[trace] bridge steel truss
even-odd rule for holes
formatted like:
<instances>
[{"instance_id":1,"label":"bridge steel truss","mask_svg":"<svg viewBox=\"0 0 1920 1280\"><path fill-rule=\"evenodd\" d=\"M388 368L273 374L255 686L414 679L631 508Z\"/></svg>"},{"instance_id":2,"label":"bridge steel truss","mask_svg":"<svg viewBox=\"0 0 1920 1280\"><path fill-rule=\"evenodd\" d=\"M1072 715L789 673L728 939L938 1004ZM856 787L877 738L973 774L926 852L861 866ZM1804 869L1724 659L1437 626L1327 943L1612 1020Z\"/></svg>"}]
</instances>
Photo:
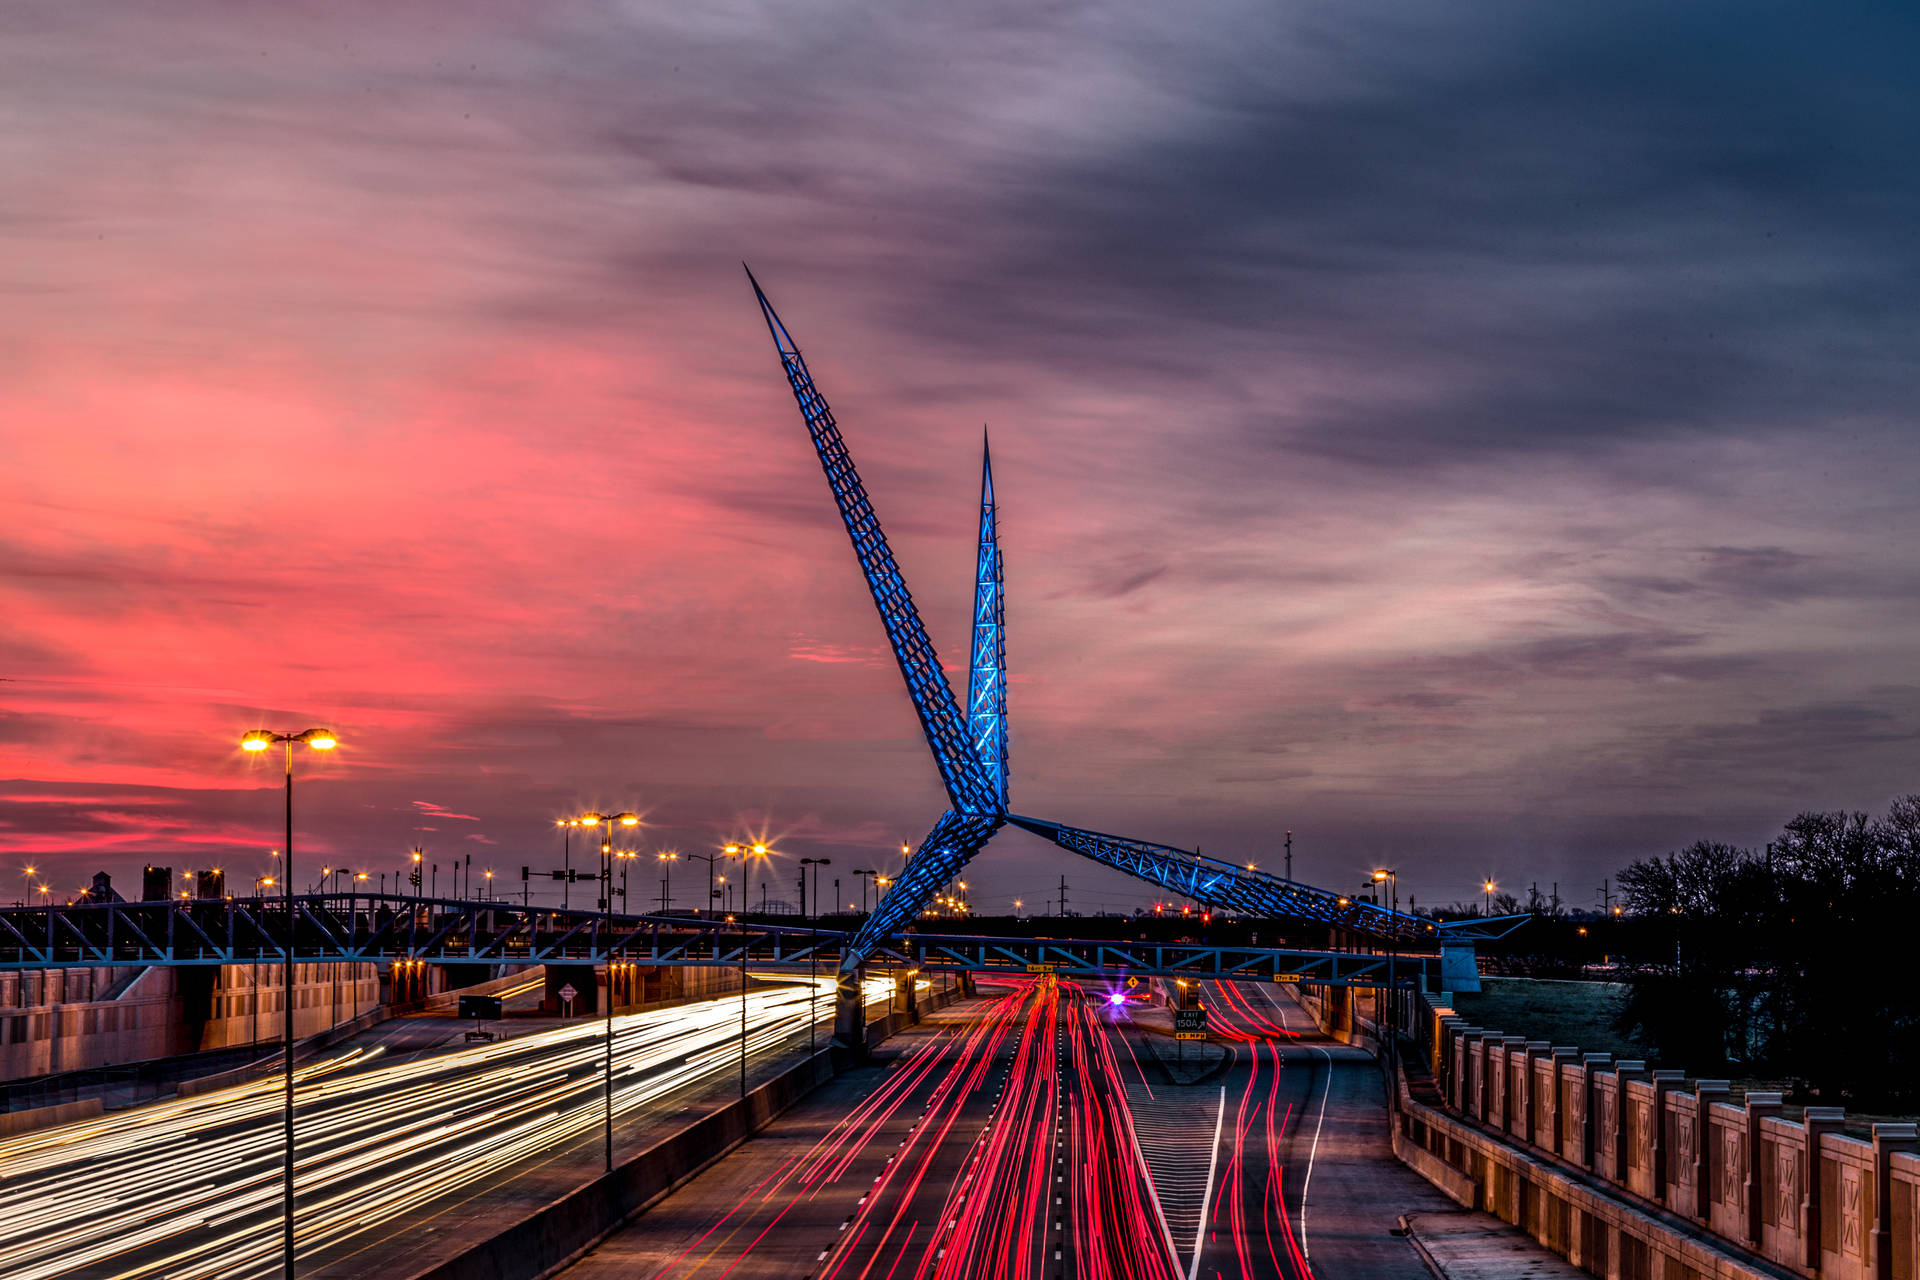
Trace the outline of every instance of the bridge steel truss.
<instances>
[{"instance_id":1,"label":"bridge steel truss","mask_svg":"<svg viewBox=\"0 0 1920 1280\"><path fill-rule=\"evenodd\" d=\"M834 418L791 336L749 269L749 281L861 567L952 807L934 827L849 948L842 962L842 978L849 978L864 956L917 916L937 892L1009 821L1075 852L1198 902L1249 914L1319 921L1398 940L1433 937L1435 924L1271 876L1263 876L1188 852L1009 814L1003 567L990 457L983 438L982 486L966 711L960 709Z\"/></svg>"},{"instance_id":2,"label":"bridge steel truss","mask_svg":"<svg viewBox=\"0 0 1920 1280\"><path fill-rule=\"evenodd\" d=\"M816 387L801 354L749 270L748 276L831 490L952 805L961 812L990 813L999 808L996 791L983 774L969 745L965 722L947 678L828 405Z\"/></svg>"},{"instance_id":3,"label":"bridge steel truss","mask_svg":"<svg viewBox=\"0 0 1920 1280\"><path fill-rule=\"evenodd\" d=\"M1445 927L1424 919L1216 860L1175 848L1080 829L1011 814L1007 820L1064 848L1164 887L1180 896L1244 915L1291 918L1320 922L1385 938L1433 940Z\"/></svg>"},{"instance_id":4,"label":"bridge steel truss","mask_svg":"<svg viewBox=\"0 0 1920 1280\"><path fill-rule=\"evenodd\" d=\"M532 908L510 904L358 894L304 896L293 899L292 959L299 962L380 962L400 960L455 964L596 964L605 962L774 970L834 972L850 954L866 964L894 969L1022 976L1043 973L1094 980L1152 976L1301 982L1341 986L1385 986L1387 953L1156 942L903 933L890 935L857 952L846 931L658 916L605 916L597 912ZM0 909L0 970L150 966L183 967L282 962L289 957L285 899L189 900ZM1437 982L1439 958L1433 953L1398 952L1393 958L1399 983Z\"/></svg>"}]
</instances>

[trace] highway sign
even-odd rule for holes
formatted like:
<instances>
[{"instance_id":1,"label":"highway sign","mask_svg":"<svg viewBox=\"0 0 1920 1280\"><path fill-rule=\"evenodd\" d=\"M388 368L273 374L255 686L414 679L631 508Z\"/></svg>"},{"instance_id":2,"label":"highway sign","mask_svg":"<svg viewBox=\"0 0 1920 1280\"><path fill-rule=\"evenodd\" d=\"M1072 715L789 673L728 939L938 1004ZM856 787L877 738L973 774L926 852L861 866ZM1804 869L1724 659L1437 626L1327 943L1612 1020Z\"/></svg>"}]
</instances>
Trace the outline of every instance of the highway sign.
<instances>
[{"instance_id":1,"label":"highway sign","mask_svg":"<svg viewBox=\"0 0 1920 1280\"><path fill-rule=\"evenodd\" d=\"M1199 1033L1204 1034L1207 1027L1207 1011L1202 1007L1192 1009L1177 1009L1173 1012L1175 1032Z\"/></svg>"},{"instance_id":2,"label":"highway sign","mask_svg":"<svg viewBox=\"0 0 1920 1280\"><path fill-rule=\"evenodd\" d=\"M479 995L461 995L459 999L458 1017L464 1018L500 1020L503 1016L502 1000L498 997Z\"/></svg>"},{"instance_id":3,"label":"highway sign","mask_svg":"<svg viewBox=\"0 0 1920 1280\"><path fill-rule=\"evenodd\" d=\"M1302 975L1297 973L1277 973L1274 976L1273 981L1277 983L1300 983L1303 979Z\"/></svg>"},{"instance_id":4,"label":"highway sign","mask_svg":"<svg viewBox=\"0 0 1920 1280\"><path fill-rule=\"evenodd\" d=\"M563 1002L572 1003L580 994L570 982L561 987L557 993Z\"/></svg>"},{"instance_id":5,"label":"highway sign","mask_svg":"<svg viewBox=\"0 0 1920 1280\"><path fill-rule=\"evenodd\" d=\"M1207 1041L1209 1037L1207 1031L1176 1031L1175 1039L1181 1041Z\"/></svg>"},{"instance_id":6,"label":"highway sign","mask_svg":"<svg viewBox=\"0 0 1920 1280\"><path fill-rule=\"evenodd\" d=\"M1126 980L1125 985L1130 989L1138 986L1139 982L1138 978L1130 975Z\"/></svg>"},{"instance_id":7,"label":"highway sign","mask_svg":"<svg viewBox=\"0 0 1920 1280\"><path fill-rule=\"evenodd\" d=\"M1058 967L1057 963L1027 963L1026 972L1037 974L1052 973L1056 971Z\"/></svg>"}]
</instances>

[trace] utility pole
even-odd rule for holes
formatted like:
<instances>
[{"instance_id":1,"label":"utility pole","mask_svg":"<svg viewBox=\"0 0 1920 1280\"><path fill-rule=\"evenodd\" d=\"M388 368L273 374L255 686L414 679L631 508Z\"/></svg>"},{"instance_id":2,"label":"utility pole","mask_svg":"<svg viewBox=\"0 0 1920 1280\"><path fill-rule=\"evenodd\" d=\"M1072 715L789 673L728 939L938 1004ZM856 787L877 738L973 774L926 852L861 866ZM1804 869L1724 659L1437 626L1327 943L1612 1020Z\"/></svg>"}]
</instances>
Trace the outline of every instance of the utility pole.
<instances>
[{"instance_id":1,"label":"utility pole","mask_svg":"<svg viewBox=\"0 0 1920 1280\"><path fill-rule=\"evenodd\" d=\"M1291 849L1292 839L1291 830L1287 829L1285 835L1285 879L1292 881Z\"/></svg>"},{"instance_id":2,"label":"utility pole","mask_svg":"<svg viewBox=\"0 0 1920 1280\"><path fill-rule=\"evenodd\" d=\"M1060 877L1059 892L1059 915L1064 918L1066 913L1067 887L1066 878L1064 874Z\"/></svg>"}]
</instances>

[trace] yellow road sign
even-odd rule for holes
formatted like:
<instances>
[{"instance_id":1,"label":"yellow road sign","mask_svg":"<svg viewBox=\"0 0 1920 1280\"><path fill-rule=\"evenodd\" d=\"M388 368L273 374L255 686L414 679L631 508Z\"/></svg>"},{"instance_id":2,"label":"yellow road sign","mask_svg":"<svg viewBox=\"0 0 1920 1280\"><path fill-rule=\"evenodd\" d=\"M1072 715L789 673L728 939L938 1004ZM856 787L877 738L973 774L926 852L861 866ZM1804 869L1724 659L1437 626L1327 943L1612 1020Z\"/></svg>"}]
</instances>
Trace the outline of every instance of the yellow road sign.
<instances>
[{"instance_id":1,"label":"yellow road sign","mask_svg":"<svg viewBox=\"0 0 1920 1280\"><path fill-rule=\"evenodd\" d=\"M1175 1033L1175 1039L1183 1041L1206 1041L1210 1033L1203 1031L1182 1031Z\"/></svg>"},{"instance_id":2,"label":"yellow road sign","mask_svg":"<svg viewBox=\"0 0 1920 1280\"><path fill-rule=\"evenodd\" d=\"M1273 980L1277 983L1298 983L1303 981L1303 976L1298 973L1276 973Z\"/></svg>"},{"instance_id":3,"label":"yellow road sign","mask_svg":"<svg viewBox=\"0 0 1920 1280\"><path fill-rule=\"evenodd\" d=\"M1052 973L1058 968L1057 963L1027 963L1026 968L1027 973L1040 974Z\"/></svg>"}]
</instances>

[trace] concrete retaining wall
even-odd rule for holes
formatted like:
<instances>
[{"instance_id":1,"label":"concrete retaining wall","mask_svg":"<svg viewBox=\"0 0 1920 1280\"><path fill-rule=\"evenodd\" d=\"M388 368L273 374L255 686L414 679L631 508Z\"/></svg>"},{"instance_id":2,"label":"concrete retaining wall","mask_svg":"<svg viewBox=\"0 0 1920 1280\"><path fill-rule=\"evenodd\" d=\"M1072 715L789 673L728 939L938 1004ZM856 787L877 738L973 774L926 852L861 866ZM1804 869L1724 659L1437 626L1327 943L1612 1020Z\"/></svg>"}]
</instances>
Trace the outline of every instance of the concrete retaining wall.
<instances>
[{"instance_id":1,"label":"concrete retaining wall","mask_svg":"<svg viewBox=\"0 0 1920 1280\"><path fill-rule=\"evenodd\" d=\"M1413 1100L1402 1081L1393 1145L1402 1160L1459 1203L1495 1214L1595 1276L1611 1280L1701 1280L1705 1277L1804 1277L1810 1280L1920 1280L1920 1138L1913 1124L1875 1124L1871 1141L1845 1136L1840 1108L1809 1107L1797 1123L1780 1118L1781 1095L1753 1091L1732 1107L1725 1080L1687 1080L1680 1071L1648 1071L1645 1062L1612 1060L1468 1025L1450 1007L1421 996L1407 1008L1399 1034L1419 1047L1432 1071L1439 1107ZM1337 1036L1341 1030L1325 1005L1303 997L1301 1004Z\"/></svg>"}]
</instances>

